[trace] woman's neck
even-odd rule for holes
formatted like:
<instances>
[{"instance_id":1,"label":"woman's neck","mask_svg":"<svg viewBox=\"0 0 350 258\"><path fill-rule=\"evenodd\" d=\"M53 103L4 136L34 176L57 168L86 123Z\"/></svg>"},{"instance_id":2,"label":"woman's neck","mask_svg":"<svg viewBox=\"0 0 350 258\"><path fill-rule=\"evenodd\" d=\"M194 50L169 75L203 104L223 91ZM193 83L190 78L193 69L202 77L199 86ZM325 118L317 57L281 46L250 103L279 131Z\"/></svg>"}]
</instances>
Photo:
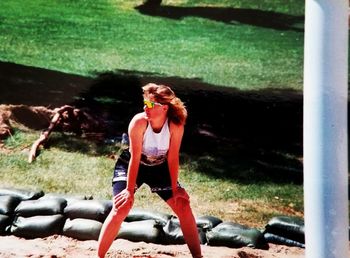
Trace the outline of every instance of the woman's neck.
<instances>
[{"instance_id":1,"label":"woman's neck","mask_svg":"<svg viewBox=\"0 0 350 258\"><path fill-rule=\"evenodd\" d=\"M160 132L165 122L166 122L167 116L162 117L156 118L158 119L153 119L150 121L149 121L152 128L155 133L156 133Z\"/></svg>"}]
</instances>

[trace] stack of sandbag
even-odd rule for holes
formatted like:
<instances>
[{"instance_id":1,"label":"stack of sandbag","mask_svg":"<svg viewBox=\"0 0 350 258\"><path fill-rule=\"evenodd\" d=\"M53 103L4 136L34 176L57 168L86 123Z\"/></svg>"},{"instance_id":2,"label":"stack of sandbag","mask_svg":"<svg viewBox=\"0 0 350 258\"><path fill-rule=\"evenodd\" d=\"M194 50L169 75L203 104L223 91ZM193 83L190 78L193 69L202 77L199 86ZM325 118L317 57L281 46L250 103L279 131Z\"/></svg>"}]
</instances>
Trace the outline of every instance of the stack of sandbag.
<instances>
[{"instance_id":1,"label":"stack of sandbag","mask_svg":"<svg viewBox=\"0 0 350 258\"><path fill-rule=\"evenodd\" d=\"M164 235L162 229L173 216L171 215L160 212L147 210L146 209L132 208L125 220L122 224L119 232L117 238L125 239L131 241L137 242L141 241L149 243L161 243Z\"/></svg>"},{"instance_id":2,"label":"stack of sandbag","mask_svg":"<svg viewBox=\"0 0 350 258\"><path fill-rule=\"evenodd\" d=\"M160 212L145 209L133 208L128 215L122 225L117 237L133 241L141 241L150 243L165 244L185 244L184 238L178 218L172 215ZM218 224L222 222L222 220L213 216L202 216L195 219L201 244L207 244L206 233Z\"/></svg>"},{"instance_id":3,"label":"stack of sandbag","mask_svg":"<svg viewBox=\"0 0 350 258\"><path fill-rule=\"evenodd\" d=\"M38 198L44 194L42 191L29 191L21 189L13 188L4 188L0 188L0 235L10 234L10 228L15 217L15 209L19 203L23 200L29 200Z\"/></svg>"},{"instance_id":4,"label":"stack of sandbag","mask_svg":"<svg viewBox=\"0 0 350 258\"><path fill-rule=\"evenodd\" d=\"M295 246L305 248L305 241L304 222L301 218L288 216L276 216L271 219L267 224L263 233L265 238L267 242L284 245L291 246Z\"/></svg>"},{"instance_id":5,"label":"stack of sandbag","mask_svg":"<svg viewBox=\"0 0 350 258\"><path fill-rule=\"evenodd\" d=\"M207 235L207 244L211 246L223 246L235 248L245 247L245 246L257 249L267 249L269 248L268 244L265 239L263 234L260 230L236 223L230 222L222 222L207 232L206 237Z\"/></svg>"},{"instance_id":6,"label":"stack of sandbag","mask_svg":"<svg viewBox=\"0 0 350 258\"><path fill-rule=\"evenodd\" d=\"M163 233L164 235L161 242L163 244L185 244L185 242L184 238L178 218L174 217L171 217L166 223L163 227ZM216 217L212 216L201 216L197 218L196 219L196 223L198 231L199 238L201 244L207 244L207 240L206 233L211 230L212 230L212 228L221 223L222 223L222 220Z\"/></svg>"},{"instance_id":7,"label":"stack of sandbag","mask_svg":"<svg viewBox=\"0 0 350 258\"><path fill-rule=\"evenodd\" d=\"M162 244L185 244L184 238L178 218L169 214L141 209L133 208L122 224L118 237L133 241L141 241ZM254 248L264 249L268 249L268 245L264 238L262 232L257 229L238 224L237 223L225 222L218 218L213 216L201 216L196 218L198 233L201 244L204 244L216 246L224 246L237 248L246 246Z\"/></svg>"},{"instance_id":8,"label":"stack of sandbag","mask_svg":"<svg viewBox=\"0 0 350 258\"><path fill-rule=\"evenodd\" d=\"M44 192L40 190L29 190L14 188L0 188L0 234L12 234L19 237L29 238L46 237L55 234L63 234L64 225L66 226L65 231L67 235L75 233L77 221L71 224L71 220L67 220L67 217L65 213L65 208L72 207L73 216L69 211L69 209L66 210L71 217L74 217L74 206L70 206L74 203L83 200L91 200L93 196L75 196L60 194L44 194ZM94 239L90 235L96 236L92 233L91 226L88 230L84 227L84 231L88 231L88 236L84 235L75 238ZM86 208L91 212L91 208L88 204L83 210ZM105 216L98 219L104 221ZM96 213L100 212L98 209L93 211ZM81 225L78 223L79 227L81 231Z\"/></svg>"},{"instance_id":9,"label":"stack of sandbag","mask_svg":"<svg viewBox=\"0 0 350 258\"><path fill-rule=\"evenodd\" d=\"M71 201L64 209L64 214L67 219L64 225L62 234L66 236L74 238L80 240L97 240L102 226L102 224L110 212L112 208L112 201L102 200L79 200L75 201Z\"/></svg>"},{"instance_id":10,"label":"stack of sandbag","mask_svg":"<svg viewBox=\"0 0 350 258\"><path fill-rule=\"evenodd\" d=\"M0 235L12 234L19 237L30 238L45 237L55 234L60 234L80 240L97 240L104 222L112 208L112 200L93 200L92 196L73 196L58 194L48 194L44 195L43 191L34 191L12 188L0 188ZM246 247L261 249L268 249L268 242L301 247L305 247L304 230L304 221L298 218L285 216L274 217L270 220L263 231L233 222L224 222L215 216L202 216L196 218L198 233L201 243L213 246L223 246L235 248ZM117 237L137 242L139 241L162 244L185 244L184 238L178 218L169 214L137 208L132 208L122 225Z\"/></svg>"},{"instance_id":11,"label":"stack of sandbag","mask_svg":"<svg viewBox=\"0 0 350 258\"><path fill-rule=\"evenodd\" d=\"M4 196L0 196L0 235L5 235L9 233L9 229L11 224L12 224L14 217L14 211L17 206L20 202L21 200L19 197L7 195L2 195Z\"/></svg>"},{"instance_id":12,"label":"stack of sandbag","mask_svg":"<svg viewBox=\"0 0 350 258\"><path fill-rule=\"evenodd\" d=\"M0 191L1 198L17 198L19 201L13 211L13 219L9 228L9 233L19 237L30 238L44 237L56 234L61 234L62 228L65 218L63 214L63 210L67 202L63 199L42 200L38 199L44 195L43 191L31 191L22 189L10 188L2 188Z\"/></svg>"}]
</instances>

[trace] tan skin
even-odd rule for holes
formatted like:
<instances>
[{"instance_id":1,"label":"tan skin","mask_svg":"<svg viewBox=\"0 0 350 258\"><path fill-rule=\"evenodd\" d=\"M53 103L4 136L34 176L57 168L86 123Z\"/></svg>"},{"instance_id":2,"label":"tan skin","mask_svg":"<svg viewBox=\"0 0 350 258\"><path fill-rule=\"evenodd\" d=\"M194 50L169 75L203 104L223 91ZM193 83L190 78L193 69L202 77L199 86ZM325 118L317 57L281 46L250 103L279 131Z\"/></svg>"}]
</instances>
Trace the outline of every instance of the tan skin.
<instances>
[{"instance_id":1,"label":"tan skin","mask_svg":"<svg viewBox=\"0 0 350 258\"><path fill-rule=\"evenodd\" d=\"M99 257L103 257L112 243L119 230L121 224L132 207L134 200L134 191L141 157L143 136L146 130L148 122L149 122L154 132L160 132L167 118L168 105L156 105L152 108L144 107L144 112L136 114L130 122L128 130L130 144L129 149L131 155L129 163L128 171L127 188L114 197L113 204L113 209L107 218L101 230L98 252ZM166 202L179 218L184 237L193 257L201 257L201 251L195 219L190 206L189 197L186 191L182 188L177 187L179 164L179 153L184 130L184 125L177 125L172 122L169 123L170 137L170 141L167 160L170 173L173 192L173 196Z\"/></svg>"},{"instance_id":2,"label":"tan skin","mask_svg":"<svg viewBox=\"0 0 350 258\"><path fill-rule=\"evenodd\" d=\"M131 155L129 168L128 171L128 175L127 188L114 198L114 202L116 209L128 203L132 204L134 199L133 197L137 175L141 157L143 135L147 127L149 121L153 130L153 131L157 133L161 130L167 118L167 114L168 106L166 105L160 106L156 104L154 108L149 108L145 107L145 112L135 115L129 124L130 150ZM169 149L167 157L172 184L172 189L175 189L174 195L178 198L182 196L181 191L177 194L177 184L179 164L179 152L184 131L184 125L176 125L170 121L170 133L171 133ZM188 199L188 195L184 197Z\"/></svg>"}]
</instances>

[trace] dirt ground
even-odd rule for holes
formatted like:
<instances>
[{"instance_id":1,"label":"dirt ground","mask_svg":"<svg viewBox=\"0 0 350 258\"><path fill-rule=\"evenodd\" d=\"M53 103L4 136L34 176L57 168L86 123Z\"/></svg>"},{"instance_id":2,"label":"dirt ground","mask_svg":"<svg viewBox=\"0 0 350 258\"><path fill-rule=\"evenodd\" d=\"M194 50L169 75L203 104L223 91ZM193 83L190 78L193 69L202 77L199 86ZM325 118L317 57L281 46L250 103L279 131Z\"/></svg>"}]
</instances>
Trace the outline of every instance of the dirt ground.
<instances>
[{"instance_id":1,"label":"dirt ground","mask_svg":"<svg viewBox=\"0 0 350 258\"><path fill-rule=\"evenodd\" d=\"M81 241L63 236L59 235L54 235L49 237L41 239L25 239L12 236L8 236L0 237L0 257L5 258L16 257L67 257L75 258L86 257L96 257L97 241L91 240L85 241ZM186 245L160 245L151 243L139 242L132 242L122 239L117 239L112 245L106 257L131 258L129 257L140 258L166 258L173 257L182 258L191 257ZM234 248L210 246L202 245L203 256L206 258L282 258L299 258L304 257L304 249L296 247L290 247L282 245L269 244L269 250L252 249L248 247L238 248Z\"/></svg>"}]
</instances>

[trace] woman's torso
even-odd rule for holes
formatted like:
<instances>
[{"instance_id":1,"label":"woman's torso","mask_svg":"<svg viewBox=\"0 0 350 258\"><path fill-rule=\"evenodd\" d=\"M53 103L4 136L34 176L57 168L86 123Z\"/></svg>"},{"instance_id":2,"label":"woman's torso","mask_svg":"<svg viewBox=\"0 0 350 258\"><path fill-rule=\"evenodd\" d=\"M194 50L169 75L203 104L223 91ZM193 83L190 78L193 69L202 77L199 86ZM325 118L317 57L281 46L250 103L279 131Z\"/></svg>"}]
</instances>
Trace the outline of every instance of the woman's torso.
<instances>
[{"instance_id":1,"label":"woman's torso","mask_svg":"<svg viewBox=\"0 0 350 258\"><path fill-rule=\"evenodd\" d=\"M143 142L141 158L141 164L145 165L150 166L158 165L164 162L166 159L169 147L170 139L170 131L168 122L167 118L160 132L159 133L155 133L152 128L150 123L148 122L146 130L143 137Z\"/></svg>"}]
</instances>

